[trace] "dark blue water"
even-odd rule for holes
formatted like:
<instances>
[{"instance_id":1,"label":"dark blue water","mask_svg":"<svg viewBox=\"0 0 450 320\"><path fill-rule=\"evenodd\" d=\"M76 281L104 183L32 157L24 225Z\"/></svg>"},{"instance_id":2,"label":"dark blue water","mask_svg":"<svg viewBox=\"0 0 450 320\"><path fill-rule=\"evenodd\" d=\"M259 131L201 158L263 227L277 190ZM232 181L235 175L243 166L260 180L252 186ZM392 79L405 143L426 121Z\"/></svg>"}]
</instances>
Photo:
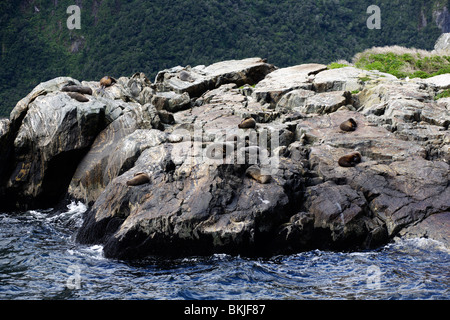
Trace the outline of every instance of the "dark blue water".
<instances>
[{"instance_id":1,"label":"dark blue water","mask_svg":"<svg viewBox=\"0 0 450 320\"><path fill-rule=\"evenodd\" d=\"M152 258L131 262L112 260L103 258L101 246L83 246L74 242L73 235L82 223L82 214L86 209L82 203L72 203L64 213L50 210L30 211L18 214L0 214L0 299L222 299L439 299L450 299L450 251L440 243L429 239L404 240L370 252L341 253L316 250L292 255L274 257L270 259L249 259L220 254L207 257L195 257L171 260Z\"/></svg>"}]
</instances>

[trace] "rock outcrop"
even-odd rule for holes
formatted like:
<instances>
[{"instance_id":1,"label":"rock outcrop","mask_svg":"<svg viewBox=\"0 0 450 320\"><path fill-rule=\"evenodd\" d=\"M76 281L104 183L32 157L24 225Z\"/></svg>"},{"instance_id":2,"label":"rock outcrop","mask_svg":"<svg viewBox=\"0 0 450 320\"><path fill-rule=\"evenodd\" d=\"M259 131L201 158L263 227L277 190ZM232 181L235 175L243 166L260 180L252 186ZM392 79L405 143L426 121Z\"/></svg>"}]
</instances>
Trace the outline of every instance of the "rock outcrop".
<instances>
[{"instance_id":1,"label":"rock outcrop","mask_svg":"<svg viewBox=\"0 0 450 320\"><path fill-rule=\"evenodd\" d=\"M158 91L172 91L178 93L188 93L190 97L198 97L208 90L216 88L223 84L234 83L239 86L246 84L254 85L264 78L268 74L275 69L272 65L268 64L259 58L249 58L247 59L218 62L209 66L197 66L192 68L188 66L184 68L180 66L161 71L157 75L155 81L155 85Z\"/></svg>"},{"instance_id":2,"label":"rock outcrop","mask_svg":"<svg viewBox=\"0 0 450 320\"><path fill-rule=\"evenodd\" d=\"M2 180L7 181L4 189L5 199L2 204L8 207L15 207L21 209L51 205L55 200L61 198L78 164L99 132L104 128L105 105L94 99L84 103L71 98L68 94L58 91L61 86L55 85L74 81L65 79L61 82L57 79L40 85L28 97L21 101L11 114L10 138L8 144L4 146L6 152L9 156L8 165L3 172Z\"/></svg>"},{"instance_id":3,"label":"rock outcrop","mask_svg":"<svg viewBox=\"0 0 450 320\"><path fill-rule=\"evenodd\" d=\"M427 79L400 80L390 75L349 67L331 70L320 64L308 64L279 69L258 58L218 62L210 66L176 67L159 72L153 84L143 73L119 78L112 87L100 88L98 82L59 78L40 85L18 103L9 120L0 120L0 194L4 208L21 209L49 205L64 197L81 200L90 206L76 238L80 243L103 243L105 256L126 259L137 258L152 254L169 255L208 254L218 252L252 255L287 253L315 248L349 250L372 248L385 244L395 237L417 235L432 237L448 243L448 236L441 232L450 210L450 102L446 98L435 100L436 95L448 87L450 74ZM93 90L87 102L77 101L60 90L67 84L87 86ZM338 166L338 158L355 151L361 153L362 161L351 168ZM357 124L355 131L341 131L340 124L351 117ZM254 118L256 125L249 128L237 128L246 117ZM127 183L137 177L146 177L140 183Z\"/></svg>"},{"instance_id":4,"label":"rock outcrop","mask_svg":"<svg viewBox=\"0 0 450 320\"><path fill-rule=\"evenodd\" d=\"M441 35L436 42L434 48L435 51L441 54L448 54L450 51L450 33L442 33ZM448 15L448 10L447 13Z\"/></svg>"}]
</instances>

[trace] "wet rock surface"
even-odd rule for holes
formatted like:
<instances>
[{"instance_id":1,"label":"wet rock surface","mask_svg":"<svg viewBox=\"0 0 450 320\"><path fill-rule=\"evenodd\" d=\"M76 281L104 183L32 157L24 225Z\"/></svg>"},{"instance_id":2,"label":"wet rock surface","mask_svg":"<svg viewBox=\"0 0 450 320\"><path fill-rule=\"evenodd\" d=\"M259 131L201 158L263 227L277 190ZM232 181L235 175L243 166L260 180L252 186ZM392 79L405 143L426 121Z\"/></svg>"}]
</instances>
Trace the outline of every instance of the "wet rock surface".
<instances>
[{"instance_id":1,"label":"wet rock surface","mask_svg":"<svg viewBox=\"0 0 450 320\"><path fill-rule=\"evenodd\" d=\"M210 66L178 67L161 71L153 83L142 73L120 78L111 87L101 88L98 82L59 78L41 84L17 104L9 120L0 121L0 146L2 150L0 175L2 206L8 209L30 208L53 204L63 197L81 200L90 205L77 236L77 242L103 244L105 256L125 259L138 258L153 254L173 256L222 252L246 255L263 255L295 252L314 248L348 250L375 248L398 236L422 235L448 243L448 237L444 231L450 205L449 103L446 98L434 99L446 86L444 77L425 81L419 79L401 80L392 76L350 67L331 71L321 64L308 64L279 69L258 58L220 62ZM69 97L62 89L65 85L80 85L92 89L88 102L81 102ZM340 157L357 151L362 161L351 167L338 166ZM343 131L339 125L352 117L357 125L354 131ZM250 116L257 124L249 128L238 128L241 121ZM139 175L147 177L142 183L127 183Z\"/></svg>"}]
</instances>

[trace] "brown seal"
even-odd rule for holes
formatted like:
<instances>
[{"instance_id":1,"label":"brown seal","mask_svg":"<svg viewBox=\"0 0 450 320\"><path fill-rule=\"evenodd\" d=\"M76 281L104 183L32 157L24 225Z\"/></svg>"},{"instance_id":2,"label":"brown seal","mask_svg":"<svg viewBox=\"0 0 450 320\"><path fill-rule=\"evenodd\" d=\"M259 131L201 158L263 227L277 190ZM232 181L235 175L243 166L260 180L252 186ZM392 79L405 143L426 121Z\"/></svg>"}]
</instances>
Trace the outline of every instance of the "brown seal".
<instances>
[{"instance_id":1,"label":"brown seal","mask_svg":"<svg viewBox=\"0 0 450 320\"><path fill-rule=\"evenodd\" d=\"M245 173L247 176L252 178L258 182L262 184L268 183L271 179L271 177L272 176L268 175L261 174L261 169L256 165L252 165L247 169Z\"/></svg>"},{"instance_id":2,"label":"brown seal","mask_svg":"<svg viewBox=\"0 0 450 320\"><path fill-rule=\"evenodd\" d=\"M62 88L61 91L66 92L79 92L77 93L92 95L92 89L88 87L75 85L69 85Z\"/></svg>"},{"instance_id":3,"label":"brown seal","mask_svg":"<svg viewBox=\"0 0 450 320\"><path fill-rule=\"evenodd\" d=\"M361 162L361 157L360 153L356 152L354 152L347 155L343 156L338 160L338 164L342 167L353 167L357 164Z\"/></svg>"},{"instance_id":4,"label":"brown seal","mask_svg":"<svg viewBox=\"0 0 450 320\"><path fill-rule=\"evenodd\" d=\"M127 186L135 186L144 184L150 182L150 178L147 173L139 172L134 175L134 177L130 180L129 180L126 182Z\"/></svg>"},{"instance_id":5,"label":"brown seal","mask_svg":"<svg viewBox=\"0 0 450 320\"><path fill-rule=\"evenodd\" d=\"M240 124L239 123L238 128L244 129L247 128L255 128L256 126L256 122L254 118L250 117L246 117L246 118L242 120Z\"/></svg>"},{"instance_id":6,"label":"brown seal","mask_svg":"<svg viewBox=\"0 0 450 320\"><path fill-rule=\"evenodd\" d=\"M349 119L340 124L340 129L344 131L355 131L357 126L357 125L356 121L352 118L349 118Z\"/></svg>"},{"instance_id":7,"label":"brown seal","mask_svg":"<svg viewBox=\"0 0 450 320\"><path fill-rule=\"evenodd\" d=\"M76 92L68 92L67 94L72 98L80 102L87 102L90 100L83 95L83 94Z\"/></svg>"},{"instance_id":8,"label":"brown seal","mask_svg":"<svg viewBox=\"0 0 450 320\"><path fill-rule=\"evenodd\" d=\"M109 87L110 86L115 83L116 83L116 80L113 78L109 76L107 76L103 77L100 81L100 84L101 88Z\"/></svg>"}]
</instances>

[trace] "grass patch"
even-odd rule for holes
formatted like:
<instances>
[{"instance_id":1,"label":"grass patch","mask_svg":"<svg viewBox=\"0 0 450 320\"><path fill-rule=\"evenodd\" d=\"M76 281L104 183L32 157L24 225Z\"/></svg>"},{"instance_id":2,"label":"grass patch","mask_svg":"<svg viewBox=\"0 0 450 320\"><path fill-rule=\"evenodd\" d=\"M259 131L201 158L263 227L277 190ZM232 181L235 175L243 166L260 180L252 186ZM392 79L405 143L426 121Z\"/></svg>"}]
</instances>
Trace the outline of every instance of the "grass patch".
<instances>
[{"instance_id":1,"label":"grass patch","mask_svg":"<svg viewBox=\"0 0 450 320\"><path fill-rule=\"evenodd\" d=\"M446 73L450 73L450 56L441 56L422 50L409 49L400 47L387 47L383 48L373 48L358 54L354 57L354 63L356 67L368 70L377 70L394 75L398 78L427 78Z\"/></svg>"},{"instance_id":2,"label":"grass patch","mask_svg":"<svg viewBox=\"0 0 450 320\"><path fill-rule=\"evenodd\" d=\"M329 69L336 69L350 66L347 64L334 62L327 65L328 70Z\"/></svg>"},{"instance_id":3,"label":"grass patch","mask_svg":"<svg viewBox=\"0 0 450 320\"><path fill-rule=\"evenodd\" d=\"M437 100L441 98L446 98L450 97L450 89L447 89L437 95L435 96L435 100Z\"/></svg>"},{"instance_id":4,"label":"grass patch","mask_svg":"<svg viewBox=\"0 0 450 320\"><path fill-rule=\"evenodd\" d=\"M371 78L367 76L363 76L365 77L359 77L358 79L362 82L366 82L371 80Z\"/></svg>"}]
</instances>

